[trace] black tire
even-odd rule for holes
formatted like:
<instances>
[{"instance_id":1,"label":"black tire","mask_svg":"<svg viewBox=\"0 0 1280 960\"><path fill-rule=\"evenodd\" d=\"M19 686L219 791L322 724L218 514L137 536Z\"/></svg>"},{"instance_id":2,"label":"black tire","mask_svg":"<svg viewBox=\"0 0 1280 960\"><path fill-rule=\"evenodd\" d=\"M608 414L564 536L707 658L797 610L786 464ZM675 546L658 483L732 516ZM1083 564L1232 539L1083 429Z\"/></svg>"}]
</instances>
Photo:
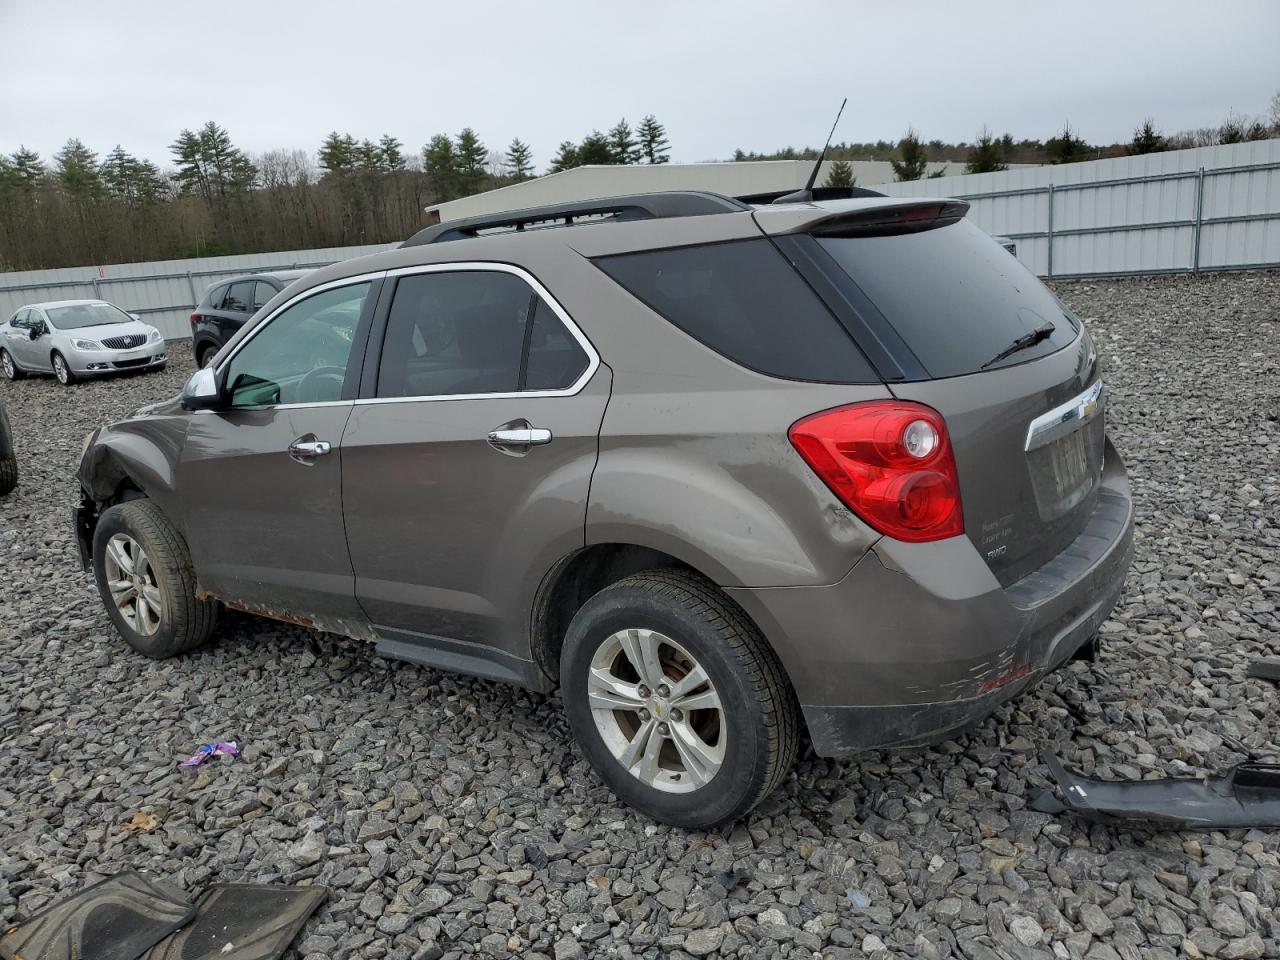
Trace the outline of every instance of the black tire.
<instances>
[{"instance_id":1,"label":"black tire","mask_svg":"<svg viewBox=\"0 0 1280 960\"><path fill-rule=\"evenodd\" d=\"M0 457L0 497L9 493L17 486L18 476L16 459L12 456Z\"/></svg>"},{"instance_id":2,"label":"black tire","mask_svg":"<svg viewBox=\"0 0 1280 960\"><path fill-rule=\"evenodd\" d=\"M11 354L6 350L0 349L0 368L4 371L6 378L12 381L20 380L26 378L26 373L20 369Z\"/></svg>"},{"instance_id":3,"label":"black tire","mask_svg":"<svg viewBox=\"0 0 1280 960\"><path fill-rule=\"evenodd\" d=\"M794 694L772 649L744 613L710 582L686 570L653 570L631 576L597 593L577 612L568 629L561 657L562 696L568 720L587 759L618 798L655 820L690 829L701 829L730 822L746 814L779 785L794 765L799 739L799 713ZM724 758L717 772L703 785L684 793L667 792L642 781L616 759L597 727L587 695L589 670L595 653L619 631L636 628L656 631L677 642L702 666L721 701L725 727Z\"/></svg>"},{"instance_id":4,"label":"black tire","mask_svg":"<svg viewBox=\"0 0 1280 960\"><path fill-rule=\"evenodd\" d=\"M200 348L197 363L198 367L202 369L208 366L211 360L220 348L216 345L210 344Z\"/></svg>"},{"instance_id":5,"label":"black tire","mask_svg":"<svg viewBox=\"0 0 1280 960\"><path fill-rule=\"evenodd\" d=\"M195 576L188 549L180 533L158 508L148 499L136 499L112 506L102 513L95 530L93 546L93 570L99 593L115 628L132 648L147 657L163 659L191 651L208 641L216 624L219 608L217 601L196 599L195 594ZM123 533L132 538L145 550L161 599L161 612L157 630L149 636L133 628L118 608L107 585L106 562L107 545L112 536Z\"/></svg>"},{"instance_id":6,"label":"black tire","mask_svg":"<svg viewBox=\"0 0 1280 960\"><path fill-rule=\"evenodd\" d=\"M58 351L54 351L51 356L51 361L54 371L55 378L62 386L68 386L75 382L76 376L65 359Z\"/></svg>"}]
</instances>

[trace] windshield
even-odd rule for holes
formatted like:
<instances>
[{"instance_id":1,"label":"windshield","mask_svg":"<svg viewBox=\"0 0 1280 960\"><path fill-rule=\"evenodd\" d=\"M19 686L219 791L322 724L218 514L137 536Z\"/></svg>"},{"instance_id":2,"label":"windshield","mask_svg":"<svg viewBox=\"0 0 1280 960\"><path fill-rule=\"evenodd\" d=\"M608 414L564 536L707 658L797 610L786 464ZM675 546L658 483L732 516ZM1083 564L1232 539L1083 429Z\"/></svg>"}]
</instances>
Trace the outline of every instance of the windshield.
<instances>
[{"instance_id":1,"label":"windshield","mask_svg":"<svg viewBox=\"0 0 1280 960\"><path fill-rule=\"evenodd\" d=\"M79 329L93 326L126 323L130 322L133 318L118 308L108 303L98 302L44 308L52 326L61 330Z\"/></svg>"},{"instance_id":2,"label":"windshield","mask_svg":"<svg viewBox=\"0 0 1280 960\"><path fill-rule=\"evenodd\" d=\"M1041 281L1008 252L973 224L962 220L954 224L920 232L892 236L818 237L818 242L831 255L894 328L934 379L973 373L985 368L1012 365L1050 354L1072 342L1078 333L1076 321ZM1053 325L1053 330L995 362L993 358L1009 349L1020 338Z\"/></svg>"}]
</instances>

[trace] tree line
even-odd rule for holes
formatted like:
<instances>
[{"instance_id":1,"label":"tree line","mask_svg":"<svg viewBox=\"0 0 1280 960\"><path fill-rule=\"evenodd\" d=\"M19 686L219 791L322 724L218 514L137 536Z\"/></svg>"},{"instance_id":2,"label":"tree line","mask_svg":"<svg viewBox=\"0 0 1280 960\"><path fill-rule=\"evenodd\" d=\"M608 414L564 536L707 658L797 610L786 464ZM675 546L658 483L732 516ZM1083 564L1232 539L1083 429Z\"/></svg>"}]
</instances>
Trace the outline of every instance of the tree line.
<instances>
[{"instance_id":1,"label":"tree line","mask_svg":"<svg viewBox=\"0 0 1280 960\"><path fill-rule=\"evenodd\" d=\"M898 142L835 143L826 151L832 162L825 184L829 186L854 186L850 160L875 160L891 162L897 181L961 174L992 172L1007 169L1010 163L1054 164L1269 139L1280 137L1280 91L1275 92L1266 116L1248 116L1231 112L1220 125L1164 134L1149 117L1136 126L1130 141L1099 146L1089 144L1069 122L1053 136L1045 140L1016 139L1009 133L998 136L984 126L973 143L949 144L937 139L925 142L911 126ZM736 150L735 161L817 159L818 149L787 147L767 154ZM926 175L929 162L950 162L954 165Z\"/></svg>"},{"instance_id":2,"label":"tree line","mask_svg":"<svg viewBox=\"0 0 1280 960\"><path fill-rule=\"evenodd\" d=\"M165 170L117 145L103 157L77 138L70 139L48 162L25 146L0 158L0 271L328 247L403 240L423 225L423 208L537 176L532 148L517 136L504 150L491 150L470 126L453 136L441 132L416 152L388 133L373 141L333 131L314 154L300 149L280 149L253 155L236 146L228 130L211 121L196 130L183 129L170 147L172 166ZM547 167L550 173L588 164L667 163L670 149L664 126L649 114L633 129L624 117L604 135L594 130L579 142L563 141Z\"/></svg>"}]
</instances>

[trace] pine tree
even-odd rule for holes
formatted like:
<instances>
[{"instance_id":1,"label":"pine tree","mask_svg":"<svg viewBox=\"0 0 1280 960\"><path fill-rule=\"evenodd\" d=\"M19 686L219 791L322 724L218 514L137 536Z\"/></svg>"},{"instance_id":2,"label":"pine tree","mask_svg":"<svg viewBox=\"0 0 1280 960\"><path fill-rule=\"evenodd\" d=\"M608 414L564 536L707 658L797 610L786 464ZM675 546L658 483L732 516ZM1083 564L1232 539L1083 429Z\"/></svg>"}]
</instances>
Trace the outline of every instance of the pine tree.
<instances>
[{"instance_id":1,"label":"pine tree","mask_svg":"<svg viewBox=\"0 0 1280 960\"><path fill-rule=\"evenodd\" d=\"M404 170L406 166L406 159L403 154L403 143L396 138L388 134L384 134L379 140L380 166L385 172L394 172Z\"/></svg>"},{"instance_id":2,"label":"pine tree","mask_svg":"<svg viewBox=\"0 0 1280 960\"><path fill-rule=\"evenodd\" d=\"M997 140L988 128L984 127L980 133L976 142L970 149L965 166L965 172L970 174L1002 171L1007 169L1005 146L1003 140Z\"/></svg>"},{"instance_id":3,"label":"pine tree","mask_svg":"<svg viewBox=\"0 0 1280 960\"><path fill-rule=\"evenodd\" d=\"M155 202L164 198L166 193L166 183L159 171L151 162L138 160L118 145L103 159L99 169L99 176L108 195L131 206Z\"/></svg>"},{"instance_id":4,"label":"pine tree","mask_svg":"<svg viewBox=\"0 0 1280 960\"><path fill-rule=\"evenodd\" d=\"M485 165L489 153L472 128L466 127L458 135L455 147L459 183L464 195L469 195L480 191L486 179Z\"/></svg>"},{"instance_id":5,"label":"pine tree","mask_svg":"<svg viewBox=\"0 0 1280 960\"><path fill-rule=\"evenodd\" d=\"M1138 155L1162 152L1169 149L1168 141L1155 127L1152 119L1148 118L1136 129L1130 144L1127 149L1129 155Z\"/></svg>"},{"instance_id":6,"label":"pine tree","mask_svg":"<svg viewBox=\"0 0 1280 960\"><path fill-rule=\"evenodd\" d=\"M353 138L350 134L342 135L334 131L325 138L317 155L317 160L320 167L330 174L340 177L350 173L355 169L357 146Z\"/></svg>"},{"instance_id":7,"label":"pine tree","mask_svg":"<svg viewBox=\"0 0 1280 960\"><path fill-rule=\"evenodd\" d=\"M559 145L557 154L553 159L549 169L549 173L559 173L582 165L577 145L570 141L564 141Z\"/></svg>"},{"instance_id":8,"label":"pine tree","mask_svg":"<svg viewBox=\"0 0 1280 960\"><path fill-rule=\"evenodd\" d=\"M650 164L665 163L669 161L669 149L664 126L657 121L654 115L650 114L643 118L637 130L639 148L644 161Z\"/></svg>"},{"instance_id":9,"label":"pine tree","mask_svg":"<svg viewBox=\"0 0 1280 960\"><path fill-rule=\"evenodd\" d=\"M578 158L580 165L609 165L614 163L614 156L608 138L597 130L593 130L581 143L577 148Z\"/></svg>"},{"instance_id":10,"label":"pine tree","mask_svg":"<svg viewBox=\"0 0 1280 960\"><path fill-rule=\"evenodd\" d=\"M513 139L506 152L506 161L510 173L517 182L530 178L533 174L532 155L529 145L523 142L518 137Z\"/></svg>"},{"instance_id":11,"label":"pine tree","mask_svg":"<svg viewBox=\"0 0 1280 960\"><path fill-rule=\"evenodd\" d=\"M890 159L897 181L911 181L921 179L927 168L927 155L924 145L916 134L913 128L909 127L905 136L899 141L898 148L902 159Z\"/></svg>"},{"instance_id":12,"label":"pine tree","mask_svg":"<svg viewBox=\"0 0 1280 960\"><path fill-rule=\"evenodd\" d=\"M1068 123L1064 123L1064 128L1058 135L1045 141L1044 148L1048 159L1051 164L1057 164L1077 162L1089 159L1089 154L1094 151L1083 139L1077 136Z\"/></svg>"},{"instance_id":13,"label":"pine tree","mask_svg":"<svg viewBox=\"0 0 1280 960\"><path fill-rule=\"evenodd\" d=\"M28 191L33 190L47 172L37 152L28 149L24 146L20 146L9 158L11 168L10 177L16 185Z\"/></svg>"},{"instance_id":14,"label":"pine tree","mask_svg":"<svg viewBox=\"0 0 1280 960\"><path fill-rule=\"evenodd\" d=\"M824 185L828 187L853 187L856 183L856 179L853 175L851 164L844 160L836 160L831 163Z\"/></svg>"},{"instance_id":15,"label":"pine tree","mask_svg":"<svg viewBox=\"0 0 1280 960\"><path fill-rule=\"evenodd\" d=\"M639 163L642 155L641 149L635 138L624 116L608 133L609 145L613 163L621 165L627 165Z\"/></svg>"},{"instance_id":16,"label":"pine tree","mask_svg":"<svg viewBox=\"0 0 1280 960\"><path fill-rule=\"evenodd\" d=\"M423 166L431 182L438 201L453 200L458 194L458 162L452 139L446 134L437 134L423 150Z\"/></svg>"},{"instance_id":17,"label":"pine tree","mask_svg":"<svg viewBox=\"0 0 1280 960\"><path fill-rule=\"evenodd\" d=\"M171 147L177 167L175 179L182 191L199 193L209 204L221 203L236 193L246 191L252 186L256 178L256 169L246 155L234 146L227 131L210 120L196 133L184 129Z\"/></svg>"},{"instance_id":18,"label":"pine tree","mask_svg":"<svg viewBox=\"0 0 1280 960\"><path fill-rule=\"evenodd\" d=\"M85 202L99 199L103 193L103 185L98 170L98 160L96 154L79 140L74 138L69 140L55 156L57 178L63 190L76 202Z\"/></svg>"}]
</instances>

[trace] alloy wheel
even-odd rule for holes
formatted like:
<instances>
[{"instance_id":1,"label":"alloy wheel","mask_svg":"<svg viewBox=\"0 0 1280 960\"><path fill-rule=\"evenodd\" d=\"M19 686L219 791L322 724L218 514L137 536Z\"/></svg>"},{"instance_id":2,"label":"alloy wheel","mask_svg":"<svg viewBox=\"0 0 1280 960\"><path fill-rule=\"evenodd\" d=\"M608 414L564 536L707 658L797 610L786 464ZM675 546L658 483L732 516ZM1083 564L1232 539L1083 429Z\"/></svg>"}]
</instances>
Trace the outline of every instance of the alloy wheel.
<instances>
[{"instance_id":1,"label":"alloy wheel","mask_svg":"<svg viewBox=\"0 0 1280 960\"><path fill-rule=\"evenodd\" d=\"M69 380L69 371L64 358L60 355L56 355L53 359L54 370L56 377L60 383L67 384Z\"/></svg>"},{"instance_id":2,"label":"alloy wheel","mask_svg":"<svg viewBox=\"0 0 1280 960\"><path fill-rule=\"evenodd\" d=\"M139 634L145 636L153 635L159 628L163 610L161 593L154 570L141 544L126 533L116 533L107 542L105 557L105 572L112 599L126 623Z\"/></svg>"},{"instance_id":3,"label":"alloy wheel","mask_svg":"<svg viewBox=\"0 0 1280 960\"><path fill-rule=\"evenodd\" d=\"M717 774L726 757L726 719L721 699L705 670L685 648L671 638L654 630L635 628L615 632L600 645L592 659L587 686L592 715L599 734L616 761L646 785L665 792L687 793L706 785Z\"/></svg>"},{"instance_id":4,"label":"alloy wheel","mask_svg":"<svg viewBox=\"0 0 1280 960\"><path fill-rule=\"evenodd\" d=\"M15 372L14 362L9 353L6 351L0 355L0 361L3 365L3 370L6 377L11 380L15 378Z\"/></svg>"}]
</instances>

